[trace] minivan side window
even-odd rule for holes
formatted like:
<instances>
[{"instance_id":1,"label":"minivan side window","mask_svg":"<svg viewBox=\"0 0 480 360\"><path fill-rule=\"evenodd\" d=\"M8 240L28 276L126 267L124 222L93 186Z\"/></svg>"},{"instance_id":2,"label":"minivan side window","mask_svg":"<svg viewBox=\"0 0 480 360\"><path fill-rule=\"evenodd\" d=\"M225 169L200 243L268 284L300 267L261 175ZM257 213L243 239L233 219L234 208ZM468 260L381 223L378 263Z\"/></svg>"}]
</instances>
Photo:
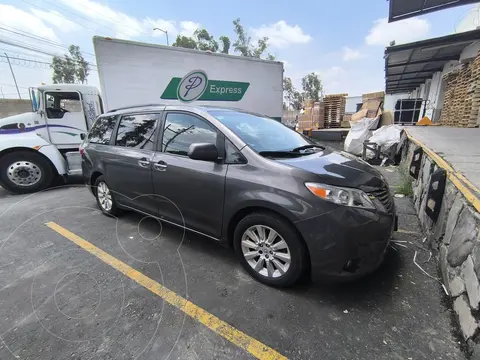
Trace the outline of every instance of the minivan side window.
<instances>
[{"instance_id":1,"label":"minivan side window","mask_svg":"<svg viewBox=\"0 0 480 360\"><path fill-rule=\"evenodd\" d=\"M162 151L168 153L187 156L190 145L194 143L211 143L216 144L217 132L213 126L195 116L182 113L168 113L166 117L162 142Z\"/></svg>"},{"instance_id":2,"label":"minivan side window","mask_svg":"<svg viewBox=\"0 0 480 360\"><path fill-rule=\"evenodd\" d=\"M154 150L154 136L157 118L157 114L145 114L141 115L129 115L123 116L120 120L116 137L115 144L117 146L127 147L139 149L150 150Z\"/></svg>"},{"instance_id":3,"label":"minivan side window","mask_svg":"<svg viewBox=\"0 0 480 360\"><path fill-rule=\"evenodd\" d=\"M99 144L108 145L116 123L116 119L115 116L107 116L105 117L101 117L97 119L93 126L88 135L88 139L90 143L95 143Z\"/></svg>"},{"instance_id":4,"label":"minivan side window","mask_svg":"<svg viewBox=\"0 0 480 360\"><path fill-rule=\"evenodd\" d=\"M236 147L232 144L230 140L226 139L225 140L225 163L228 164L246 164L247 162L245 158Z\"/></svg>"}]
</instances>

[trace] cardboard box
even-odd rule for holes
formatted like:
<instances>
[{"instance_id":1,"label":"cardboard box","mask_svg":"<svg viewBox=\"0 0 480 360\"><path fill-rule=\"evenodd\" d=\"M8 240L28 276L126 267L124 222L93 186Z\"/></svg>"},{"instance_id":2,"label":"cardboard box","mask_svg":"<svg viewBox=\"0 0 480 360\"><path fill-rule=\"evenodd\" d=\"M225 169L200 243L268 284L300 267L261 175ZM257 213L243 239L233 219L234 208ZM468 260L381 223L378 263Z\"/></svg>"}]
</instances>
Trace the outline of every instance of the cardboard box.
<instances>
[{"instance_id":1,"label":"cardboard box","mask_svg":"<svg viewBox=\"0 0 480 360\"><path fill-rule=\"evenodd\" d=\"M362 95L362 101L363 103L371 99L380 99L383 101L385 94L383 91L381 92L367 93Z\"/></svg>"},{"instance_id":2,"label":"cardboard box","mask_svg":"<svg viewBox=\"0 0 480 360\"><path fill-rule=\"evenodd\" d=\"M362 109L367 109L367 113L366 117L371 118L373 118L379 115L378 111L381 111L381 107L380 107L384 99L380 100L379 98L372 98L374 99L370 99L363 103Z\"/></svg>"}]
</instances>

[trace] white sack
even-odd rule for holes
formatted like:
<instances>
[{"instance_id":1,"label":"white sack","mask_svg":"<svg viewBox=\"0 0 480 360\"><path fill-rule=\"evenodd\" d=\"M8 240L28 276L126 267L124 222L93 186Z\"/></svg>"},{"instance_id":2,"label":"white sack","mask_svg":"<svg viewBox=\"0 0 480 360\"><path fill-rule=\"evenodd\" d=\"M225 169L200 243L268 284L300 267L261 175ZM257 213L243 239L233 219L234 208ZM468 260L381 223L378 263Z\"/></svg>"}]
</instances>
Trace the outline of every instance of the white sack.
<instances>
[{"instance_id":1,"label":"white sack","mask_svg":"<svg viewBox=\"0 0 480 360\"><path fill-rule=\"evenodd\" d=\"M386 150L400 141L402 129L399 125L386 125L374 131L372 136L369 141L373 142L382 147L383 150Z\"/></svg>"},{"instance_id":2,"label":"white sack","mask_svg":"<svg viewBox=\"0 0 480 360\"><path fill-rule=\"evenodd\" d=\"M363 145L364 141L369 139L372 135L372 129L378 127L379 117L373 118L368 118L366 117L357 121L350 121L351 128L345 140L344 145L344 150L352 154L357 155L361 155L363 151Z\"/></svg>"}]
</instances>

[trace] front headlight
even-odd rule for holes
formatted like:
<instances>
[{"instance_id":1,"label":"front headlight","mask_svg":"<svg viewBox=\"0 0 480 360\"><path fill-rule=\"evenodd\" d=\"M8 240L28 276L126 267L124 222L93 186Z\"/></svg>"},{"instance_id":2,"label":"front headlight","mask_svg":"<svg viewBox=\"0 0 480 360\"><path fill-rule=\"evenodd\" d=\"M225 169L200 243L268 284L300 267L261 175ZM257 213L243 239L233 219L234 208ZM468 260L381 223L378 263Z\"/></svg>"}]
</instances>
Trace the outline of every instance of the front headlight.
<instances>
[{"instance_id":1,"label":"front headlight","mask_svg":"<svg viewBox=\"0 0 480 360\"><path fill-rule=\"evenodd\" d=\"M313 194L323 199L337 204L354 207L358 207L366 209L376 209L373 203L366 193L358 189L338 187L319 183L306 182L305 185Z\"/></svg>"}]
</instances>

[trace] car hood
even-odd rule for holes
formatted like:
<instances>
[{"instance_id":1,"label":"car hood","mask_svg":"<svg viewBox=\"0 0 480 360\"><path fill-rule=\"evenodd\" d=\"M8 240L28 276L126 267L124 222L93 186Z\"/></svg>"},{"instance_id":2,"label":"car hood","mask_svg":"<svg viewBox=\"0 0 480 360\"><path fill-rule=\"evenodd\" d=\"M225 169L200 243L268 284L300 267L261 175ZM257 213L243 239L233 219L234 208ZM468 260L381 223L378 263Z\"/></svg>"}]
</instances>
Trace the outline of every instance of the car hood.
<instances>
[{"instance_id":1,"label":"car hood","mask_svg":"<svg viewBox=\"0 0 480 360\"><path fill-rule=\"evenodd\" d=\"M350 154L343 152L339 152L326 149L323 151L296 158L282 159L277 159L277 161L286 165L302 169L316 174L320 176L322 182L332 185L338 186L359 188L365 191L369 191L384 187L386 182L382 174L366 162Z\"/></svg>"}]
</instances>

